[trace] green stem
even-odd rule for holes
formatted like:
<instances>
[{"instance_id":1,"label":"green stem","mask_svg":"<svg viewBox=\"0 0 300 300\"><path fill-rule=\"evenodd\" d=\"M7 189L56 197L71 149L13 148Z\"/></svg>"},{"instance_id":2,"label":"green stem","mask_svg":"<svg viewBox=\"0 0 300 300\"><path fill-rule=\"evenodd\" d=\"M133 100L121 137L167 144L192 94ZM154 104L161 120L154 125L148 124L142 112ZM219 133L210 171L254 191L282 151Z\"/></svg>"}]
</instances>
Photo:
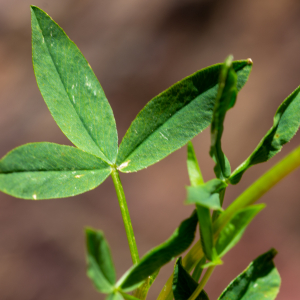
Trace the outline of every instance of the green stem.
<instances>
[{"instance_id":1,"label":"green stem","mask_svg":"<svg viewBox=\"0 0 300 300\"><path fill-rule=\"evenodd\" d=\"M111 174L116 191L124 224L127 237L133 264L137 264L139 261L139 256L134 234L130 217L124 192L120 179L118 171L114 167Z\"/></svg>"},{"instance_id":2,"label":"green stem","mask_svg":"<svg viewBox=\"0 0 300 300\"><path fill-rule=\"evenodd\" d=\"M192 277L196 282L198 282L200 278L203 271L202 265L203 267L204 263L205 265L206 259L204 256L196 265L193 272Z\"/></svg>"},{"instance_id":3,"label":"green stem","mask_svg":"<svg viewBox=\"0 0 300 300\"><path fill-rule=\"evenodd\" d=\"M155 280L159 272L159 270L152 275L148 276L148 277L142 285L135 291L133 293L134 296L141 300L146 300L148 292L151 286Z\"/></svg>"},{"instance_id":4,"label":"green stem","mask_svg":"<svg viewBox=\"0 0 300 300\"><path fill-rule=\"evenodd\" d=\"M218 234L231 218L237 211L254 203L281 180L300 166L300 146L286 156L279 162L265 173L248 188L226 209L216 221L214 224L214 233Z\"/></svg>"},{"instance_id":5,"label":"green stem","mask_svg":"<svg viewBox=\"0 0 300 300\"><path fill-rule=\"evenodd\" d=\"M300 166L300 146L299 146L285 157L273 167L264 174L240 195L221 215L213 224L214 239L216 239L219 233L231 218L238 210L254 203L269 190L280 181ZM191 249L183 259L183 264L189 273L196 264L203 256L203 251L200 242L197 242ZM173 274L172 274L163 288L157 300L168 300L172 299L172 282Z\"/></svg>"},{"instance_id":6,"label":"green stem","mask_svg":"<svg viewBox=\"0 0 300 300\"><path fill-rule=\"evenodd\" d=\"M224 200L225 194L226 188L225 188L219 193L220 200L220 204L222 207ZM215 222L221 213L220 211L215 210L213 213L212 217L212 221Z\"/></svg>"},{"instance_id":7,"label":"green stem","mask_svg":"<svg viewBox=\"0 0 300 300\"><path fill-rule=\"evenodd\" d=\"M212 266L208 268L199 284L194 292L191 297L188 298L188 300L195 300L201 292L209 279L216 266Z\"/></svg>"}]
</instances>

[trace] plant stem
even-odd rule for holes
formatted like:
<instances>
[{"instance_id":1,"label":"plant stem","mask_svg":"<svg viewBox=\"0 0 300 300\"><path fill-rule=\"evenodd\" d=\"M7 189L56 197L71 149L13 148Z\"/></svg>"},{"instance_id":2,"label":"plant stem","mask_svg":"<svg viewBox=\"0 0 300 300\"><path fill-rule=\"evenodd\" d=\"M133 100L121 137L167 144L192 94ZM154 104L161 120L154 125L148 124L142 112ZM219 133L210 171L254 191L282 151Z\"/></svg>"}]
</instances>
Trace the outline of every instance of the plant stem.
<instances>
[{"instance_id":1,"label":"plant stem","mask_svg":"<svg viewBox=\"0 0 300 300\"><path fill-rule=\"evenodd\" d=\"M133 296L141 300L146 300L148 292L151 286L155 280L159 272L159 270L152 275L148 277L145 281L137 290L133 292Z\"/></svg>"},{"instance_id":2,"label":"plant stem","mask_svg":"<svg viewBox=\"0 0 300 300\"><path fill-rule=\"evenodd\" d=\"M201 292L209 279L216 266L212 266L208 268L199 284L194 292L191 297L188 298L188 300L195 300Z\"/></svg>"},{"instance_id":3,"label":"plant stem","mask_svg":"<svg viewBox=\"0 0 300 300\"><path fill-rule=\"evenodd\" d=\"M218 234L231 218L237 211L254 203L281 180L300 166L300 146L291 152L280 161L274 166L265 173L248 188L226 209L216 221L214 224L214 233Z\"/></svg>"},{"instance_id":4,"label":"plant stem","mask_svg":"<svg viewBox=\"0 0 300 300\"><path fill-rule=\"evenodd\" d=\"M219 193L220 200L220 204L222 207L224 200L224 199L226 188L225 188ZM212 221L215 222L217 218L218 218L221 213L220 211L215 210L213 213L212 217Z\"/></svg>"},{"instance_id":5,"label":"plant stem","mask_svg":"<svg viewBox=\"0 0 300 300\"><path fill-rule=\"evenodd\" d=\"M122 216L128 241L129 246L133 264L137 264L139 261L139 256L134 234L130 217L124 192L123 187L121 183L118 171L114 167L111 174L116 191L119 203Z\"/></svg>"},{"instance_id":6,"label":"plant stem","mask_svg":"<svg viewBox=\"0 0 300 300\"><path fill-rule=\"evenodd\" d=\"M269 190L280 181L300 166L300 146L286 156L279 162L265 173L239 196L220 216L213 224L214 239L217 239L220 232L231 218L238 210L254 203ZM203 251L200 242L197 242L191 249L183 259L183 265L189 273L195 265L203 256ZM157 300L168 300L172 299L172 285L173 273L164 286Z\"/></svg>"}]
</instances>

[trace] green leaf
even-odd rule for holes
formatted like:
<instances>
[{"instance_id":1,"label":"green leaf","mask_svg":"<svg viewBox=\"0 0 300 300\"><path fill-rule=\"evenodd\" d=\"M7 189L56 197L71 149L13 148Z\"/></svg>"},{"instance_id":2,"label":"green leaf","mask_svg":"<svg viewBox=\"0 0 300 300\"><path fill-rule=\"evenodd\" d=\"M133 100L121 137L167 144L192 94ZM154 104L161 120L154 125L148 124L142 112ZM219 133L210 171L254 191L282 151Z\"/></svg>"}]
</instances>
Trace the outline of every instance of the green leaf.
<instances>
[{"instance_id":1,"label":"green leaf","mask_svg":"<svg viewBox=\"0 0 300 300\"><path fill-rule=\"evenodd\" d=\"M229 56L225 61L222 67L220 74L219 88L217 97L214 108L212 121L211 126L211 142L210 155L216 163L214 170L217 177L221 179L225 179L229 177L231 173L230 163L222 151L221 142L224 127L223 126L224 121L227 110L234 106L238 92L237 87L237 76L232 66L232 61L233 57Z\"/></svg>"},{"instance_id":2,"label":"green leaf","mask_svg":"<svg viewBox=\"0 0 300 300\"><path fill-rule=\"evenodd\" d=\"M160 270L157 270L155 273L147 277L147 278L139 288L135 291L134 295L139 299L146 299L148 292L151 286L154 282L159 273Z\"/></svg>"},{"instance_id":3,"label":"green leaf","mask_svg":"<svg viewBox=\"0 0 300 300\"><path fill-rule=\"evenodd\" d=\"M218 90L218 79L222 64L217 64L199 71L175 84L154 98L145 106L132 123L120 145L117 161L120 170L124 172L131 172L140 170L157 162L184 145L195 136L208 127L211 122L214 105ZM252 67L252 62L248 60L233 62L233 68L237 72L238 80L238 89L241 89L247 80Z\"/></svg>"},{"instance_id":4,"label":"green leaf","mask_svg":"<svg viewBox=\"0 0 300 300\"><path fill-rule=\"evenodd\" d=\"M273 262L273 259L277 253L276 249L271 249L271 250L260 256L251 263L246 270L233 280L229 285L223 292L218 299L221 300L271 300L275 299L279 291L280 283L281 281L280 276Z\"/></svg>"},{"instance_id":5,"label":"green leaf","mask_svg":"<svg viewBox=\"0 0 300 300\"><path fill-rule=\"evenodd\" d=\"M173 288L173 293L175 300L187 300L193 293L196 289L198 285L198 284L190 275L184 268L182 265L181 258L179 258L176 263L175 265L174 272L172 290ZM206 293L202 290L195 300L209 300L209 299Z\"/></svg>"},{"instance_id":6,"label":"green leaf","mask_svg":"<svg viewBox=\"0 0 300 300\"><path fill-rule=\"evenodd\" d=\"M206 258L204 257L202 257L195 267L193 272L192 277L194 280L198 282L200 278L203 271L203 265L205 264L206 260Z\"/></svg>"},{"instance_id":7,"label":"green leaf","mask_svg":"<svg viewBox=\"0 0 300 300\"><path fill-rule=\"evenodd\" d=\"M88 267L87 274L94 284L94 285L99 292L105 293L109 293L113 291L116 280L116 276L110 250L107 242L102 231L96 231L90 228L86 228L86 233L87 257Z\"/></svg>"},{"instance_id":8,"label":"green leaf","mask_svg":"<svg viewBox=\"0 0 300 300\"><path fill-rule=\"evenodd\" d=\"M124 293L126 292L120 291L119 291L123 297L122 299L125 298L123 299L130 300L138 300L141 299L134 296Z\"/></svg>"},{"instance_id":9,"label":"green leaf","mask_svg":"<svg viewBox=\"0 0 300 300\"><path fill-rule=\"evenodd\" d=\"M111 167L97 157L74 147L60 145L52 143L45 142L28 144L16 148L10 152L0 160L0 190L5 193L20 198L37 200L42 199L59 198L73 196L87 191L93 189L99 185L108 177L111 172Z\"/></svg>"},{"instance_id":10,"label":"green leaf","mask_svg":"<svg viewBox=\"0 0 300 300\"><path fill-rule=\"evenodd\" d=\"M299 128L300 124L300 87L298 87L291 95L286 98L282 104L278 108L274 118L274 122L272 127L258 145L254 151L232 174L229 179L231 184L237 184L240 180L244 172L250 167L256 164L264 162L271 158L281 150L282 146L291 140L291 139L296 133Z\"/></svg>"},{"instance_id":11,"label":"green leaf","mask_svg":"<svg viewBox=\"0 0 300 300\"><path fill-rule=\"evenodd\" d=\"M118 147L116 125L112 110L108 102L101 86L87 61L75 44L71 41L60 27L44 12L36 6L31 6L32 32L32 53L34 70L38 86L45 101L53 117L60 128L67 137L71 140L74 145L83 150L99 157L110 164L115 162Z\"/></svg>"},{"instance_id":12,"label":"green leaf","mask_svg":"<svg viewBox=\"0 0 300 300\"><path fill-rule=\"evenodd\" d=\"M210 211L208 208L201 206L197 205L197 212L200 228L200 235L202 247L206 258L211 261L215 260L214 259L214 252L213 254L214 244L213 237L212 222L211 218Z\"/></svg>"},{"instance_id":13,"label":"green leaf","mask_svg":"<svg viewBox=\"0 0 300 300\"><path fill-rule=\"evenodd\" d=\"M219 192L223 189L227 187L227 185L224 181L215 178L201 185L195 186L191 186L187 187L187 193L188 191L187 199L185 203L188 204L196 204L210 209L223 211L220 202Z\"/></svg>"},{"instance_id":14,"label":"green leaf","mask_svg":"<svg viewBox=\"0 0 300 300\"><path fill-rule=\"evenodd\" d=\"M117 285L126 291L129 291L134 289L142 283L147 277L151 275L158 270L164 265L177 256L183 252L190 246L194 239L197 224L198 222L197 215L194 211L191 216L187 219L183 221L167 241L149 251L140 261L137 265L133 266L120 280Z\"/></svg>"},{"instance_id":15,"label":"green leaf","mask_svg":"<svg viewBox=\"0 0 300 300\"><path fill-rule=\"evenodd\" d=\"M113 293L112 293L108 295L105 299L106 300L124 300L123 296L119 293L117 292Z\"/></svg>"},{"instance_id":16,"label":"green leaf","mask_svg":"<svg viewBox=\"0 0 300 300\"><path fill-rule=\"evenodd\" d=\"M221 263L219 259L214 248L213 232L212 227L212 222L210 212L210 208L222 210L220 203L219 194L217 193L220 188L223 188L224 182L218 179L215 179L204 184L202 176L192 144L190 141L188 144L188 157L187 164L190 181L192 186L187 188L188 190L188 198L186 203L191 203L196 204L196 208L200 227L200 235L202 247L206 258L210 260L215 264Z\"/></svg>"},{"instance_id":17,"label":"green leaf","mask_svg":"<svg viewBox=\"0 0 300 300\"><path fill-rule=\"evenodd\" d=\"M187 167L191 186L196 186L200 185L204 183L202 175L196 156L193 146L192 142L190 140L187 145Z\"/></svg>"},{"instance_id":18,"label":"green leaf","mask_svg":"<svg viewBox=\"0 0 300 300\"><path fill-rule=\"evenodd\" d=\"M247 227L253 219L265 206L264 204L256 205L244 208L237 212L222 230L219 235L218 239L215 246L218 254L221 257L227 253L230 249L236 245L241 238L245 231Z\"/></svg>"}]
</instances>

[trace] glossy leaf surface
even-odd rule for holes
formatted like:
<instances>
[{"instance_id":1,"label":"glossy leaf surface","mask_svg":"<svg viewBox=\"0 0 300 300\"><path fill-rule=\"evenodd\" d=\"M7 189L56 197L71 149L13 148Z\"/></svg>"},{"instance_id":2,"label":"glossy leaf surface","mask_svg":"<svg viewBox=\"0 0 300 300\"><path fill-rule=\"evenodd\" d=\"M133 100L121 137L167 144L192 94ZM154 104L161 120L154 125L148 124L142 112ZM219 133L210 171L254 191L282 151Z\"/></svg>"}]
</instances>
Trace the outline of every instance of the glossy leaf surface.
<instances>
[{"instance_id":1,"label":"glossy leaf surface","mask_svg":"<svg viewBox=\"0 0 300 300\"><path fill-rule=\"evenodd\" d=\"M114 163L117 155L117 134L115 122L112 110L108 102L101 86L88 63L76 45L71 41L60 27L52 20L50 16L37 7L31 5L32 31L32 53L34 70L38 86L45 101L53 117L60 128L63 132L78 148L95 155L101 158L108 163Z\"/></svg>"},{"instance_id":2,"label":"glossy leaf surface","mask_svg":"<svg viewBox=\"0 0 300 300\"><path fill-rule=\"evenodd\" d=\"M238 92L237 87L237 76L232 66L232 56L229 56L225 61L221 69L218 93L214 108L212 121L211 126L211 142L210 155L216 163L214 170L217 177L221 179L225 179L229 177L231 173L230 163L223 152L221 145L221 140L224 128L223 124L227 110L234 106Z\"/></svg>"},{"instance_id":3,"label":"glossy leaf surface","mask_svg":"<svg viewBox=\"0 0 300 300\"><path fill-rule=\"evenodd\" d=\"M226 254L230 249L236 245L241 238L247 227L253 219L265 206L264 204L256 205L244 208L237 212L227 224L221 231L218 239L215 246L218 254L220 257Z\"/></svg>"},{"instance_id":4,"label":"glossy leaf surface","mask_svg":"<svg viewBox=\"0 0 300 300\"><path fill-rule=\"evenodd\" d=\"M188 219L184 220L167 241L149 251L140 261L137 265L133 266L123 277L118 284L122 289L127 290L131 290L144 281L147 277L151 275L172 259L177 256L183 252L190 246L194 239L195 235L196 228L198 221L197 215L194 211L193 213Z\"/></svg>"},{"instance_id":5,"label":"glossy leaf surface","mask_svg":"<svg viewBox=\"0 0 300 300\"><path fill-rule=\"evenodd\" d=\"M175 265L174 272L172 290L173 288L173 293L175 300L187 300L193 293L196 289L198 285L198 284L190 275L184 268L182 265L181 258L179 258L176 263ZM209 300L209 299L206 293L202 290L201 292L195 300Z\"/></svg>"},{"instance_id":6,"label":"glossy leaf surface","mask_svg":"<svg viewBox=\"0 0 300 300\"><path fill-rule=\"evenodd\" d=\"M235 184L239 182L244 172L250 167L256 164L264 162L271 158L281 150L282 146L291 140L296 133L299 128L300 124L300 87L298 87L291 95L286 98L282 104L278 108L274 118L274 122L272 127L258 145L252 154L248 158L245 162L244 162L234 171L229 179L232 184Z\"/></svg>"},{"instance_id":7,"label":"glossy leaf surface","mask_svg":"<svg viewBox=\"0 0 300 300\"><path fill-rule=\"evenodd\" d=\"M191 186L187 187L187 193L188 191L187 197L186 204L197 204L213 210L218 210L222 211L222 208L220 202L219 192L223 189L227 187L227 184L223 181L219 179L213 179L201 185L195 186Z\"/></svg>"},{"instance_id":8,"label":"glossy leaf surface","mask_svg":"<svg viewBox=\"0 0 300 300\"><path fill-rule=\"evenodd\" d=\"M273 249L264 254L260 256L251 263L246 270L233 280L230 284L224 291L218 299L221 300L271 300L275 299L279 291L280 283L281 281L280 276L273 262L273 258L274 258L277 252Z\"/></svg>"},{"instance_id":9,"label":"glossy leaf surface","mask_svg":"<svg viewBox=\"0 0 300 300\"><path fill-rule=\"evenodd\" d=\"M111 167L97 157L74 147L60 145L52 143L45 142L28 144L16 148L10 152L0 160L0 191L16 197L35 200L66 197L73 196L87 191L93 189L99 185L108 177L111 172Z\"/></svg>"},{"instance_id":10,"label":"glossy leaf surface","mask_svg":"<svg viewBox=\"0 0 300 300\"><path fill-rule=\"evenodd\" d=\"M184 145L195 136L208 127L211 122L214 105L218 89L218 80L222 64L217 64L199 71L175 84L151 100L141 111L132 123L121 143L117 159L117 163L123 172L131 172L140 170L157 162ZM241 89L247 80L252 66L252 62L245 60L233 62L233 68L237 72L238 80L238 89Z\"/></svg>"},{"instance_id":11,"label":"glossy leaf surface","mask_svg":"<svg viewBox=\"0 0 300 300\"><path fill-rule=\"evenodd\" d=\"M94 285L99 292L105 293L109 293L113 291L114 286L116 282L116 276L110 250L107 242L102 231L96 231L90 228L87 228L86 231L87 258L88 267L87 274L94 284ZM118 296L112 296L112 299L118 299Z\"/></svg>"}]
</instances>

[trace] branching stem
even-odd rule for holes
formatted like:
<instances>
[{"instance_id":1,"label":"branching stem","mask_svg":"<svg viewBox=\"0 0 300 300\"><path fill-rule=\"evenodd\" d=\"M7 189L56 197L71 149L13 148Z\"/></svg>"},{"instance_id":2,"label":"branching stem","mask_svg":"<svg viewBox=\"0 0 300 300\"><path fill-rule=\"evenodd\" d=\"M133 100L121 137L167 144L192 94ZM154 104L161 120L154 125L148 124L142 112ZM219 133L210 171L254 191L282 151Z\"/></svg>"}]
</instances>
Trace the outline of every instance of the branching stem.
<instances>
[{"instance_id":1,"label":"branching stem","mask_svg":"<svg viewBox=\"0 0 300 300\"><path fill-rule=\"evenodd\" d=\"M300 166L300 146L291 152L265 173L241 194L220 216L213 224L214 240L218 237L219 233L222 229L236 212L243 208L253 204L262 196L284 178L295 170ZM203 253L201 243L197 242L183 259L183 265L189 273L199 260L203 257ZM158 300L168 300L172 299L172 281L173 275L171 275L157 299Z\"/></svg>"}]
</instances>

